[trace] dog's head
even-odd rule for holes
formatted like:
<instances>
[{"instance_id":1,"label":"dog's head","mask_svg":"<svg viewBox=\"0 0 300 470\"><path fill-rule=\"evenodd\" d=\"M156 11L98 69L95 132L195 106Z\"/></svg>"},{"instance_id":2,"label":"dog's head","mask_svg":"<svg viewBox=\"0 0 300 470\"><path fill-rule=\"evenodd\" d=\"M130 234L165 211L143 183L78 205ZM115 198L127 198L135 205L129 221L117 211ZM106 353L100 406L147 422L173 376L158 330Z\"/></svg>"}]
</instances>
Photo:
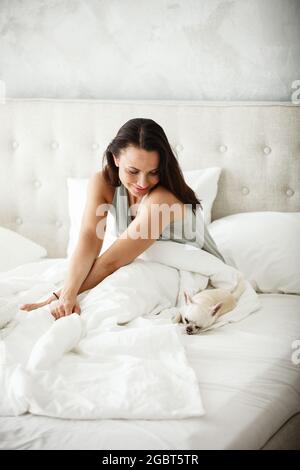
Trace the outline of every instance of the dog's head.
<instances>
[{"instance_id":1,"label":"dog's head","mask_svg":"<svg viewBox=\"0 0 300 470\"><path fill-rule=\"evenodd\" d=\"M196 334L209 327L216 321L218 317L218 313L222 306L222 301L208 308L203 305L204 304L194 302L187 292L184 292L185 301L185 305L181 308L181 312L176 315L175 320L176 322L186 324L186 334Z\"/></svg>"}]
</instances>

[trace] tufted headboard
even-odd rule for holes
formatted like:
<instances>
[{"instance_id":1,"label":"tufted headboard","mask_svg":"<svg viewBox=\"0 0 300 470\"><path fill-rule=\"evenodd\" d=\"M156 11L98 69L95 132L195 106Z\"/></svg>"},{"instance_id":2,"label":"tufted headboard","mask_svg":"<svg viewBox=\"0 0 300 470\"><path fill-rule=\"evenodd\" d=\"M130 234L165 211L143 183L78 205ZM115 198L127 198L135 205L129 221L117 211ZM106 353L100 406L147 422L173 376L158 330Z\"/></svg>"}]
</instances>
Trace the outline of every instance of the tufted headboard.
<instances>
[{"instance_id":1,"label":"tufted headboard","mask_svg":"<svg viewBox=\"0 0 300 470\"><path fill-rule=\"evenodd\" d=\"M127 101L93 100L18 99L7 99L0 107L0 178L1 186L0 209L0 225L12 229L46 247L49 257L65 257L69 226L66 177L84 178L101 168L103 152L120 127L128 120L135 117L152 118L163 127L184 170L218 166L223 168L219 184L218 196L213 207L212 220L234 213L252 211L300 211L300 106L281 102L206 102L184 101Z\"/></svg>"}]
</instances>

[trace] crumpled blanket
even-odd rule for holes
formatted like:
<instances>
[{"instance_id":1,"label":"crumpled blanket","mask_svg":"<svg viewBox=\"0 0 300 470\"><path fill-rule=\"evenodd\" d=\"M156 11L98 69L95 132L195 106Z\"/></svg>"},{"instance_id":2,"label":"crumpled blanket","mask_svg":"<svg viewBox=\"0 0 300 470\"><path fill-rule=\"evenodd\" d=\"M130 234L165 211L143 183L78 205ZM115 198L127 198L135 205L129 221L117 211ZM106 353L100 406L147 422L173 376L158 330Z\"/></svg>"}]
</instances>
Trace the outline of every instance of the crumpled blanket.
<instances>
[{"instance_id":1,"label":"crumpled blanket","mask_svg":"<svg viewBox=\"0 0 300 470\"><path fill-rule=\"evenodd\" d=\"M110 418L139 419L175 419L200 416L205 413L196 376L187 359L181 338L184 333L182 325L172 323L172 315L183 304L183 291L187 290L191 294L206 288L209 280L214 287L223 287L233 290L242 276L239 272L205 251L188 245L165 241L157 241L133 262L119 269L91 290L81 293L78 297L81 308L81 316L75 313L55 321L50 311L54 303L31 312L18 311L18 305L28 301L42 300L64 282L68 260L59 260L46 271L26 277L15 276L12 271L0 276L0 321L8 326L1 330L0 353L0 415L19 415L27 412L61 418L88 419ZM215 328L231 321L238 321L261 307L258 298L250 283L246 281L247 287L234 310L221 317L211 328Z\"/></svg>"}]
</instances>

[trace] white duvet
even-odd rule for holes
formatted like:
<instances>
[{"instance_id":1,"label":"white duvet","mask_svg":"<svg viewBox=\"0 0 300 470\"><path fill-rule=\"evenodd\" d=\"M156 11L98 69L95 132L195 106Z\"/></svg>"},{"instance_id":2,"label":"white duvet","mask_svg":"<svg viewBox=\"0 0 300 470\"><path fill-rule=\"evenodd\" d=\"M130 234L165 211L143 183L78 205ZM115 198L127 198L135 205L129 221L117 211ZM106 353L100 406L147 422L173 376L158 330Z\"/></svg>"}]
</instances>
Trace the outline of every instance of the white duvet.
<instances>
[{"instance_id":1,"label":"white duvet","mask_svg":"<svg viewBox=\"0 0 300 470\"><path fill-rule=\"evenodd\" d=\"M205 413L196 376L187 358L183 341L184 327L172 323L172 316L183 300L183 289L188 290L192 294L207 287L209 278L214 287L235 288L241 276L239 272L205 251L188 245L165 241L158 241L133 262L118 270L92 289L79 295L81 315L73 314L55 321L47 306L29 313L18 310L18 305L30 301L41 300L63 284L67 268L67 259L59 260L47 270L43 264L35 263L29 267L27 276L18 276L18 269L0 274L0 318L2 325L11 320L1 331L0 354L0 415L7 416L28 413L63 418L87 419L112 418L137 419L174 419L200 416ZM248 281L247 287L235 309L222 317L212 328L241 319L260 308L258 297ZM117 323L130 322L122 327Z\"/></svg>"}]
</instances>

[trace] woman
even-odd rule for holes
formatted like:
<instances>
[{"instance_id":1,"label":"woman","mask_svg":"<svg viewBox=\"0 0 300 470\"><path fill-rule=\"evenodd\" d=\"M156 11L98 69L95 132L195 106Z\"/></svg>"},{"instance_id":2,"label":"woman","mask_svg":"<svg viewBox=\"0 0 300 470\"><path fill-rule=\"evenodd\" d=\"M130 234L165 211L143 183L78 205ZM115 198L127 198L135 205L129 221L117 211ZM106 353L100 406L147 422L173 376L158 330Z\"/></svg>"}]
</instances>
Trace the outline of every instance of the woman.
<instances>
[{"instance_id":1,"label":"woman","mask_svg":"<svg viewBox=\"0 0 300 470\"><path fill-rule=\"evenodd\" d=\"M191 226L201 205L193 191L185 182L177 160L174 155L165 133L161 126L151 119L135 118L125 123L108 146L103 157L103 169L92 176L89 183L86 206L83 215L78 243L70 260L68 272L63 287L43 302L23 305L21 309L29 311L43 306L58 299L56 307L51 312L56 319L74 312L80 313L80 307L77 299L77 295L94 287L119 268L130 263L157 240L172 240L176 242L196 244L224 261L202 220L202 243L183 234L178 229L178 223L192 233ZM107 216L107 204L116 209L117 240L100 256L105 230L99 230L99 226L103 227ZM161 207L164 207L168 217L161 216ZM186 208L191 208L192 217L188 218ZM99 207L106 209L99 212ZM128 216L127 208L132 214Z\"/></svg>"}]
</instances>

